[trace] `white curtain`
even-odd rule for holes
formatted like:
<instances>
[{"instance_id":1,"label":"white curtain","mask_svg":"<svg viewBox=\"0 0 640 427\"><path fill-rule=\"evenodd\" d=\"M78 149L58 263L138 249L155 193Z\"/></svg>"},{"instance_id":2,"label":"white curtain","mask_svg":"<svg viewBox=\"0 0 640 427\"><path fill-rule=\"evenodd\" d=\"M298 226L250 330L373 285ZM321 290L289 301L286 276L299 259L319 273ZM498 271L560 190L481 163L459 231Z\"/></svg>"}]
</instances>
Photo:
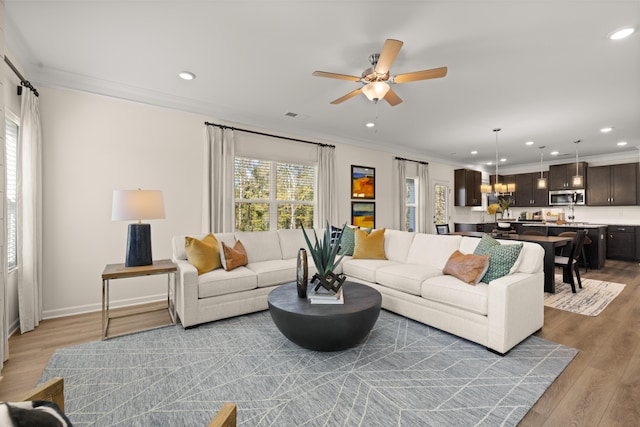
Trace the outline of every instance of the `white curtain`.
<instances>
[{"instance_id":1,"label":"white curtain","mask_svg":"<svg viewBox=\"0 0 640 427\"><path fill-rule=\"evenodd\" d=\"M407 194L406 193L406 160L394 159L393 168L394 181L393 202L393 228L399 230L405 230L406 226L405 221L405 211Z\"/></svg>"},{"instance_id":2,"label":"white curtain","mask_svg":"<svg viewBox=\"0 0 640 427\"><path fill-rule=\"evenodd\" d=\"M204 151L203 202L202 231L206 233L211 232L217 233L224 232L233 232L235 228L234 175L235 146L234 133L232 129L223 128L207 125L207 138Z\"/></svg>"},{"instance_id":3,"label":"white curtain","mask_svg":"<svg viewBox=\"0 0 640 427\"><path fill-rule=\"evenodd\" d=\"M334 153L335 147L323 145L318 145L318 152L317 191L317 201L316 228L325 228L328 220L330 225L338 225L338 213L336 183L336 173Z\"/></svg>"},{"instance_id":4,"label":"white curtain","mask_svg":"<svg viewBox=\"0 0 640 427\"><path fill-rule=\"evenodd\" d=\"M29 89L22 92L21 120L18 138L19 153L18 158L19 165L17 173L18 183L17 218L18 285L20 329L22 333L33 330L39 323L42 318L42 176L41 149L42 139L38 98Z\"/></svg>"},{"instance_id":5,"label":"white curtain","mask_svg":"<svg viewBox=\"0 0 640 427\"><path fill-rule=\"evenodd\" d=\"M418 163L418 185L417 206L416 231L420 233L430 233L430 207L431 205L429 197L429 192L428 164Z\"/></svg>"}]
</instances>

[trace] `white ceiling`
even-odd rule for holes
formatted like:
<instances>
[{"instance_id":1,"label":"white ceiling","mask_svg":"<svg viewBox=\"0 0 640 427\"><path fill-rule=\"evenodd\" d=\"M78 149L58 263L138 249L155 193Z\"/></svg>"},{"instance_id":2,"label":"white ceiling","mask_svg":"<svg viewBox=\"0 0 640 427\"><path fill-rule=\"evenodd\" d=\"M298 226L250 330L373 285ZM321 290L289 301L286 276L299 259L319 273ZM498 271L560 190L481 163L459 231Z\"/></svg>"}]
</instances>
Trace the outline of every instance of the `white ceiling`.
<instances>
[{"instance_id":1,"label":"white ceiling","mask_svg":"<svg viewBox=\"0 0 640 427\"><path fill-rule=\"evenodd\" d=\"M499 137L500 156L509 159L501 167L537 163L540 159L539 145L545 145L545 160L551 159L550 151L559 150L562 161L571 161L575 155L573 140L580 139L580 157L598 156L626 151L629 157L640 145L640 30L625 40L612 42L607 35L617 28L640 25L640 1L589 1L565 0L531 1L318 1L302 0L280 1L150 1L36 1L6 0L6 46L34 84L83 90L202 114L214 121L326 142L344 142L381 148L400 154L478 167L495 158L494 127L502 128ZM329 102L359 87L359 83L311 76L315 69L358 76L369 66L368 55L379 52L387 37L405 41L391 71L391 75L445 66L449 67L447 77L392 86L404 102L394 108L383 102L376 105L362 95L335 106ZM190 83L177 78L178 71L191 70L198 77ZM607 124L615 130L605 135L598 130ZM374 131L363 126L370 121L378 122ZM299 113L299 118L286 117L285 112ZM533 147L524 146L526 140L536 141ZM622 148L615 144L623 140L629 144Z\"/></svg>"}]
</instances>

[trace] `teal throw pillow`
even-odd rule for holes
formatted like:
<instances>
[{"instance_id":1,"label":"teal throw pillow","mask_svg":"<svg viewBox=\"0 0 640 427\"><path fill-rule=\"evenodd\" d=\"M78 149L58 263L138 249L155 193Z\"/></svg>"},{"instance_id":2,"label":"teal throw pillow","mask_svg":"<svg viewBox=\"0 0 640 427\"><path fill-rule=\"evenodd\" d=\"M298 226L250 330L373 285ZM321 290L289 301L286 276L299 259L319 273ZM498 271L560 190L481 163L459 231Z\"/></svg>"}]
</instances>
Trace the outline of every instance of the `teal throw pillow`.
<instances>
[{"instance_id":1,"label":"teal throw pillow","mask_svg":"<svg viewBox=\"0 0 640 427\"><path fill-rule=\"evenodd\" d=\"M489 236L485 235L481 240L474 251L474 255L490 255L489 262L489 267L481 282L489 284L491 281L507 275L517 260L523 246L523 243L515 244L502 245L494 239Z\"/></svg>"},{"instance_id":2,"label":"teal throw pillow","mask_svg":"<svg viewBox=\"0 0 640 427\"><path fill-rule=\"evenodd\" d=\"M345 226L342 231L342 236L340 248L339 253L340 255L353 256L353 252L355 247L355 227Z\"/></svg>"},{"instance_id":3,"label":"teal throw pillow","mask_svg":"<svg viewBox=\"0 0 640 427\"><path fill-rule=\"evenodd\" d=\"M490 247L496 246L500 246L499 242L487 234L485 234L481 239L474 251L474 255L485 255Z\"/></svg>"}]
</instances>

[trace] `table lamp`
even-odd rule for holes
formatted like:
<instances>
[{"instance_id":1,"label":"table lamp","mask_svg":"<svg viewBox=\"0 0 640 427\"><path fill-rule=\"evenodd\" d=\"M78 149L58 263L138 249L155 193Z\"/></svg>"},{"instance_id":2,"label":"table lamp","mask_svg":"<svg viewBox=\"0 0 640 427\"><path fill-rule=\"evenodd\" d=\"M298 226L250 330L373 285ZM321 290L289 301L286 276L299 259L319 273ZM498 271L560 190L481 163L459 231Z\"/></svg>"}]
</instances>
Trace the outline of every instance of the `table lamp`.
<instances>
[{"instance_id":1,"label":"table lamp","mask_svg":"<svg viewBox=\"0 0 640 427\"><path fill-rule=\"evenodd\" d=\"M137 220L137 223L128 225L128 234L125 267L152 265L151 235L150 224L143 224L141 220L160 219L164 219L165 215L162 192L157 190L114 190L113 194L112 215L112 221L120 221Z\"/></svg>"}]
</instances>

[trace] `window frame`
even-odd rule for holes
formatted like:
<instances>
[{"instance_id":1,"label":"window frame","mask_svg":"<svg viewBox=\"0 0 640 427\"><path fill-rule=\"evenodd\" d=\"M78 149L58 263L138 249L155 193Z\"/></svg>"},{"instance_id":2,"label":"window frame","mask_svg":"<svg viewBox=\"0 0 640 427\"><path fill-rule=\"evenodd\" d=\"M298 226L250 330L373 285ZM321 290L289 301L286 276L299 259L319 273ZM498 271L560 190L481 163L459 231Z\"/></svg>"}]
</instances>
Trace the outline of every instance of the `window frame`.
<instances>
[{"instance_id":1,"label":"window frame","mask_svg":"<svg viewBox=\"0 0 640 427\"><path fill-rule=\"evenodd\" d=\"M5 110L5 133L4 138L5 144L3 157L5 168L4 209L3 213L4 217L5 235L5 260L8 273L15 271L19 268L18 239L18 178L19 158L20 154L19 145L20 117L9 110ZM10 194L8 186L9 182L9 168L7 152L8 142L8 122L12 122L16 126L15 145L15 202L10 202L9 198ZM11 234L10 229L11 222L10 213L11 205L15 205L14 213L15 215L15 231ZM11 244L11 235L13 235L14 245ZM13 259L10 259L11 253L15 254ZM10 246L15 246L12 251Z\"/></svg>"},{"instance_id":2,"label":"window frame","mask_svg":"<svg viewBox=\"0 0 640 427\"><path fill-rule=\"evenodd\" d=\"M408 190L409 185L409 181L413 181L414 193L414 201L412 204L409 200L409 193L407 190L407 197L405 198L404 211L404 217L405 223L404 225L406 230L416 232L417 223L418 208L419 186L419 181L418 177L405 177L405 184ZM407 222L408 213L410 208L414 208L413 227L411 228Z\"/></svg>"},{"instance_id":3,"label":"window frame","mask_svg":"<svg viewBox=\"0 0 640 427\"><path fill-rule=\"evenodd\" d=\"M315 223L317 212L317 164L313 164L301 162L285 161L270 159L253 158L241 155L237 155L234 159L234 169L237 159L255 160L269 163L269 197L262 199L244 199L235 197L235 187L234 190L234 206L240 203L263 204L268 205L269 221L269 231L275 230L279 230L278 215L279 207L283 205L304 205L313 207L313 223ZM283 164L307 167L312 168L313 190L313 200L288 200L278 199L277 188L277 168L278 164ZM234 224L237 224L235 217ZM234 188L235 186L235 178L234 180ZM236 231L240 231L236 227Z\"/></svg>"}]
</instances>

